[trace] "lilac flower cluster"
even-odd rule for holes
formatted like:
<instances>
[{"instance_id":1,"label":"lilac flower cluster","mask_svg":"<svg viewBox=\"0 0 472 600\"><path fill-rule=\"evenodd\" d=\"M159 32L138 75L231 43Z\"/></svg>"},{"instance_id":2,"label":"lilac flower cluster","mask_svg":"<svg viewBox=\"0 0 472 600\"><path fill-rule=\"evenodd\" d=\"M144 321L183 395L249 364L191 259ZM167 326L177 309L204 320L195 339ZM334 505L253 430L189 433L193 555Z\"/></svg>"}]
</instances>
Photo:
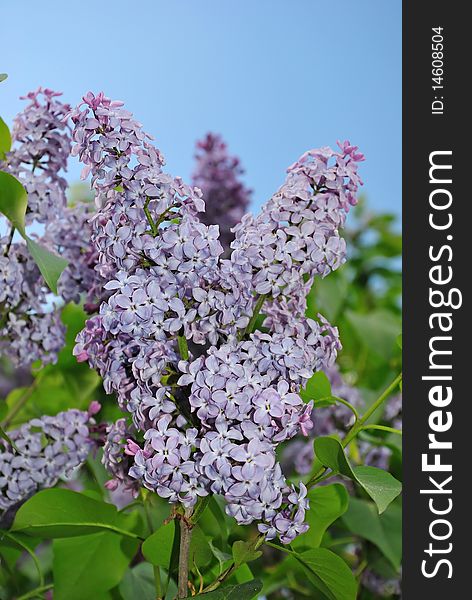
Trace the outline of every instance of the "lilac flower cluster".
<instances>
[{"instance_id":1,"label":"lilac flower cluster","mask_svg":"<svg viewBox=\"0 0 472 600\"><path fill-rule=\"evenodd\" d=\"M140 443L124 442L125 422L118 422L111 430L105 458L116 481L123 482L128 456L134 455L134 463L127 474L165 498L192 508L200 497L214 492L225 496L228 512L240 523L258 522L259 530L286 543L308 528L303 519L308 505L305 488L289 486L276 459L275 446L299 432L309 433L311 406L302 403L299 392L314 371L331 366L339 348L338 331L321 318L317 321L284 314L288 293L304 290L307 280L330 269L340 265L326 252L315 256L312 239L320 229L327 240L336 237L357 184L354 164L363 157L352 146L342 145L342 154L330 154L335 166L328 166L327 150L300 161L300 166L292 167L286 183L262 211L262 217L242 219L249 231L238 225L231 258L223 259L217 226L203 224L196 215L205 209L200 191L162 172L163 156L148 143L149 137L120 103L90 92L72 113L74 152L86 164L85 173L91 175L99 209L93 220L93 240L97 254L97 264L110 295L77 338L75 356L100 371L106 391L116 393L121 408L129 412ZM253 321L268 296L266 331L253 333ZM324 221L315 211L319 196L322 206L334 204ZM311 256L308 268L301 264Z\"/></svg>"},{"instance_id":2,"label":"lilac flower cluster","mask_svg":"<svg viewBox=\"0 0 472 600\"><path fill-rule=\"evenodd\" d=\"M228 154L227 146L219 135L208 133L205 138L197 142L196 165L193 175L193 184L202 190L206 208L205 212L201 216L201 221L208 225L218 225L220 233L219 239L224 249L224 256L230 256L230 245L234 238L232 228L238 224L248 209L250 203L251 193L239 179L244 172L237 157Z\"/></svg>"},{"instance_id":3,"label":"lilac flower cluster","mask_svg":"<svg viewBox=\"0 0 472 600\"><path fill-rule=\"evenodd\" d=\"M93 445L90 436L90 427L94 424L89 412L72 409L53 416L44 416L25 423L15 430L7 432L19 453L4 440L0 440L0 512L6 510L28 498L39 489L51 487L62 477L66 477L85 461Z\"/></svg>"},{"instance_id":4,"label":"lilac flower cluster","mask_svg":"<svg viewBox=\"0 0 472 600\"><path fill-rule=\"evenodd\" d=\"M34 221L44 224L54 221L62 211L66 201L66 183L61 174L66 168L70 147L69 129L63 119L71 108L57 99L60 94L49 89L40 88L24 97L31 102L15 119L12 134L13 147L0 167L19 179L28 192L28 203L26 215L27 225ZM0 310L0 354L9 357L16 366L28 365L38 359L45 363L55 361L57 352L63 345L64 330L58 313L48 300L49 291L24 242L16 240L12 226L8 235L0 238ZM39 242L50 245L45 237Z\"/></svg>"},{"instance_id":5,"label":"lilac flower cluster","mask_svg":"<svg viewBox=\"0 0 472 600\"><path fill-rule=\"evenodd\" d=\"M10 243L10 239L0 237L0 280L2 284L0 288L0 355L7 357L17 366L28 365L39 359L45 364L56 361L57 353L63 345L65 329L60 319L60 314L51 306L47 307L47 298L49 291L36 265L28 251L25 244L21 242Z\"/></svg>"},{"instance_id":6,"label":"lilac flower cluster","mask_svg":"<svg viewBox=\"0 0 472 600\"><path fill-rule=\"evenodd\" d=\"M64 120L65 115L70 111L70 106L57 100L61 93L41 88L29 93L22 98L30 101L27 107L15 118L12 133L13 150L7 155L6 163L0 168L9 172L20 180L28 193L27 217L29 223L34 220L45 224L66 205L65 191L68 185L60 173L67 168L67 161L70 151L70 137L67 125Z\"/></svg>"}]
</instances>

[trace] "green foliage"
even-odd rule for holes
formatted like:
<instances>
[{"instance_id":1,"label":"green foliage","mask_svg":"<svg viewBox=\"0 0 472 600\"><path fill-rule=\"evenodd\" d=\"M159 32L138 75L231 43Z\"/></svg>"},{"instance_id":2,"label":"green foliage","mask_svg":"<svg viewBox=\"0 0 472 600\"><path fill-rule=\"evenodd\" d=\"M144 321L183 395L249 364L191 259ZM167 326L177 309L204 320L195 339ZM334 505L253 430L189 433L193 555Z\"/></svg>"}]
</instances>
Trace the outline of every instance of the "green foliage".
<instances>
[{"instance_id":1,"label":"green foliage","mask_svg":"<svg viewBox=\"0 0 472 600\"><path fill-rule=\"evenodd\" d=\"M172 551L176 530L175 521L173 520L161 527L145 540L142 546L142 552L144 556L151 564L165 568L167 570L169 569L172 555Z\"/></svg>"},{"instance_id":2,"label":"green foliage","mask_svg":"<svg viewBox=\"0 0 472 600\"><path fill-rule=\"evenodd\" d=\"M93 499L83 494L66 489L55 488L43 490L34 495L19 508L12 527L12 531L46 539L51 538L64 538L106 531L118 533L125 536L137 539L138 535L130 526L130 520L126 515L119 513L114 505Z\"/></svg>"},{"instance_id":3,"label":"green foliage","mask_svg":"<svg viewBox=\"0 0 472 600\"><path fill-rule=\"evenodd\" d=\"M0 73L0 82L2 82L8 78L8 75L5 73Z\"/></svg>"},{"instance_id":4,"label":"green foliage","mask_svg":"<svg viewBox=\"0 0 472 600\"><path fill-rule=\"evenodd\" d=\"M331 397L331 386L328 378L324 372L320 371L312 376L308 381L304 389L301 390L300 395L305 402L315 401L315 405L318 406L318 402Z\"/></svg>"},{"instance_id":5,"label":"green foliage","mask_svg":"<svg viewBox=\"0 0 472 600\"><path fill-rule=\"evenodd\" d=\"M375 544L397 570L400 565L402 549L401 542L402 521L401 516L401 506L397 504L391 504L383 514L379 515L374 504L368 501L355 498L351 498L348 511L343 515L342 519L349 531Z\"/></svg>"},{"instance_id":6,"label":"green foliage","mask_svg":"<svg viewBox=\"0 0 472 600\"><path fill-rule=\"evenodd\" d=\"M85 598L95 598L97 594L108 591L119 584L127 569L130 562L136 551L139 544L136 540L124 539L115 533L101 532L88 535L62 539L55 539L53 543L54 558L53 565L54 587L54 600L81 600Z\"/></svg>"},{"instance_id":7,"label":"green foliage","mask_svg":"<svg viewBox=\"0 0 472 600\"><path fill-rule=\"evenodd\" d=\"M226 586L216 590L203 594L199 594L195 597L205 600L250 600L256 597L262 588L262 584L259 580L254 580L246 583L235 585ZM185 600L191 600L189 598Z\"/></svg>"},{"instance_id":8,"label":"green foliage","mask_svg":"<svg viewBox=\"0 0 472 600\"><path fill-rule=\"evenodd\" d=\"M232 553L236 568L244 564L255 560L263 554L260 550L256 550L253 542L235 541L232 547Z\"/></svg>"},{"instance_id":9,"label":"green foliage","mask_svg":"<svg viewBox=\"0 0 472 600\"><path fill-rule=\"evenodd\" d=\"M127 570L119 586L119 591L123 599L124 600L155 600L156 596L153 569L149 563L144 562L138 564L131 569Z\"/></svg>"},{"instance_id":10,"label":"green foliage","mask_svg":"<svg viewBox=\"0 0 472 600\"><path fill-rule=\"evenodd\" d=\"M358 339L359 343L385 360L389 360L393 353L399 332L399 323L397 318L389 312L385 310L377 310L365 315L356 313L353 311L346 311L346 317L354 331Z\"/></svg>"},{"instance_id":11,"label":"green foliage","mask_svg":"<svg viewBox=\"0 0 472 600\"><path fill-rule=\"evenodd\" d=\"M324 437L316 438L314 444L316 456L324 466L328 467L334 471L357 482L369 495L373 499L377 506L379 513L382 513L387 507L401 492L401 484L388 472L374 467L362 466L352 468L345 454L342 444L334 437L328 436Z\"/></svg>"},{"instance_id":12,"label":"green foliage","mask_svg":"<svg viewBox=\"0 0 472 600\"><path fill-rule=\"evenodd\" d=\"M308 496L310 503L310 510L308 511L306 520L311 527L308 531L294 540L291 546L297 549L319 547L326 531L334 522L346 512L349 502L349 496L344 486L338 483L320 487L315 487L309 491Z\"/></svg>"},{"instance_id":13,"label":"green foliage","mask_svg":"<svg viewBox=\"0 0 472 600\"><path fill-rule=\"evenodd\" d=\"M322 548L315 548L296 555L296 559L301 563L305 570L308 577L315 587L321 591L329 600L355 600L357 593L357 582L351 570L345 562L338 556L329 550Z\"/></svg>"}]
</instances>

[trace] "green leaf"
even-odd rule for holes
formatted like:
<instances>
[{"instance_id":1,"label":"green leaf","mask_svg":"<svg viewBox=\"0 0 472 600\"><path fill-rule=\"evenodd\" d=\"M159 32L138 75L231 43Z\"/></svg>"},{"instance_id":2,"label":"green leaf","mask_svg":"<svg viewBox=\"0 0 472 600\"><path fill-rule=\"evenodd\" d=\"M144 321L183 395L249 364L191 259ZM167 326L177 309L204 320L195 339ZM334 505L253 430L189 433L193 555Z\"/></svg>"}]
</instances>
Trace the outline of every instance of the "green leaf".
<instances>
[{"instance_id":1,"label":"green leaf","mask_svg":"<svg viewBox=\"0 0 472 600\"><path fill-rule=\"evenodd\" d=\"M314 405L315 409L319 409L328 407L336 405L338 402L338 397L334 396L328 396L326 397L318 399L320 400L315 400ZM316 417L316 412L315 415Z\"/></svg>"},{"instance_id":2,"label":"green leaf","mask_svg":"<svg viewBox=\"0 0 472 600\"><path fill-rule=\"evenodd\" d=\"M353 472L345 454L342 445L338 439L330 436L316 438L314 442L314 449L317 457L325 467L329 467L334 471L354 480L355 478Z\"/></svg>"},{"instance_id":3,"label":"green leaf","mask_svg":"<svg viewBox=\"0 0 472 600\"><path fill-rule=\"evenodd\" d=\"M232 559L231 555L221 550L213 544L212 540L208 540L209 546L214 556L217 560L219 564L220 570L220 574L223 569L225 564Z\"/></svg>"},{"instance_id":4,"label":"green leaf","mask_svg":"<svg viewBox=\"0 0 472 600\"><path fill-rule=\"evenodd\" d=\"M252 561L257 559L262 555L262 551L254 549L254 541L247 542L245 541L235 541L232 547L232 553L235 564L239 567L241 565Z\"/></svg>"},{"instance_id":5,"label":"green leaf","mask_svg":"<svg viewBox=\"0 0 472 600\"><path fill-rule=\"evenodd\" d=\"M4 121L0 116L0 159L5 159L5 154L9 152L11 147L11 137L9 129Z\"/></svg>"},{"instance_id":6,"label":"green leaf","mask_svg":"<svg viewBox=\"0 0 472 600\"><path fill-rule=\"evenodd\" d=\"M390 312L383 310L375 310L367 314L361 314L350 311L346 311L346 316L349 322L352 326L359 341L371 351L386 360L390 359L396 346L396 340L398 336L401 325L397 317Z\"/></svg>"},{"instance_id":7,"label":"green leaf","mask_svg":"<svg viewBox=\"0 0 472 600\"><path fill-rule=\"evenodd\" d=\"M382 469L369 466L358 466L353 468L355 478L369 495L375 502L378 508L379 513L383 513L392 501L401 493L402 487L401 483L396 479L387 471Z\"/></svg>"},{"instance_id":8,"label":"green leaf","mask_svg":"<svg viewBox=\"0 0 472 600\"><path fill-rule=\"evenodd\" d=\"M16 515L12 528L12 532L22 532L29 535L46 539L79 536L105 531L112 531L133 538L138 538L137 534L130 529L128 516L118 512L115 506L93 499L74 491L59 488L43 490L37 493L21 506Z\"/></svg>"},{"instance_id":9,"label":"green leaf","mask_svg":"<svg viewBox=\"0 0 472 600\"><path fill-rule=\"evenodd\" d=\"M311 582L323 593L331 600L355 600L357 595L357 582L349 566L339 556L324 548L315 548L294 556L300 562L305 569Z\"/></svg>"},{"instance_id":10,"label":"green leaf","mask_svg":"<svg viewBox=\"0 0 472 600\"><path fill-rule=\"evenodd\" d=\"M4 73L0 73L0 82L2 82L8 78L8 74Z\"/></svg>"},{"instance_id":11,"label":"green leaf","mask_svg":"<svg viewBox=\"0 0 472 600\"><path fill-rule=\"evenodd\" d=\"M205 600L253 600L262 589L262 583L258 580L252 580L252 581L241 584L222 587L210 592L187 598L186 600L191 600L196 597L199 597Z\"/></svg>"},{"instance_id":12,"label":"green leaf","mask_svg":"<svg viewBox=\"0 0 472 600\"><path fill-rule=\"evenodd\" d=\"M208 564L214 556L207 539L201 528L198 526L193 526L189 552L189 562L192 567L194 563L199 567L202 567Z\"/></svg>"},{"instance_id":13,"label":"green leaf","mask_svg":"<svg viewBox=\"0 0 472 600\"><path fill-rule=\"evenodd\" d=\"M318 370L308 381L304 389L301 390L300 395L305 402L315 401L328 398L332 396L330 381L324 372Z\"/></svg>"},{"instance_id":14,"label":"green leaf","mask_svg":"<svg viewBox=\"0 0 472 600\"><path fill-rule=\"evenodd\" d=\"M53 561L54 593L55 600L81 600L85 598L96 598L98 594L105 592L118 585L139 545L137 541L126 540L114 533L102 532L89 535L64 539L54 540L53 545L54 557Z\"/></svg>"},{"instance_id":15,"label":"green leaf","mask_svg":"<svg viewBox=\"0 0 472 600\"><path fill-rule=\"evenodd\" d=\"M250 568L247 564L243 564L234 571L232 576L238 584L241 584L249 582L253 580L254 576Z\"/></svg>"},{"instance_id":16,"label":"green leaf","mask_svg":"<svg viewBox=\"0 0 472 600\"><path fill-rule=\"evenodd\" d=\"M142 546L142 552L144 556L151 564L162 567L168 571L172 554L172 550L176 529L174 520L161 527L145 540Z\"/></svg>"},{"instance_id":17,"label":"green leaf","mask_svg":"<svg viewBox=\"0 0 472 600\"><path fill-rule=\"evenodd\" d=\"M378 548L397 570L400 567L402 551L402 514L401 507L396 504L391 504L383 514L379 515L374 504L368 501L355 498L351 498L349 507L346 513L342 516L342 520L348 529L354 534L364 538L377 546Z\"/></svg>"},{"instance_id":18,"label":"green leaf","mask_svg":"<svg viewBox=\"0 0 472 600\"><path fill-rule=\"evenodd\" d=\"M328 527L346 512L349 502L349 496L345 488L342 484L338 483L314 488L309 491L308 496L310 503L310 508L306 515L306 521L310 527L307 532L297 537L292 543L292 547L298 549L303 548L312 548L320 546L323 536Z\"/></svg>"},{"instance_id":19,"label":"green leaf","mask_svg":"<svg viewBox=\"0 0 472 600\"><path fill-rule=\"evenodd\" d=\"M28 249L50 289L53 293L57 294L57 283L61 274L68 265L68 261L56 255L32 239L28 236L23 236L25 237Z\"/></svg>"},{"instance_id":20,"label":"green leaf","mask_svg":"<svg viewBox=\"0 0 472 600\"><path fill-rule=\"evenodd\" d=\"M18 229L20 232L24 233L24 223L27 204L27 192L20 182L10 174L0 170L0 212L4 214L14 227Z\"/></svg>"},{"instance_id":21,"label":"green leaf","mask_svg":"<svg viewBox=\"0 0 472 600\"><path fill-rule=\"evenodd\" d=\"M357 482L377 504L379 513L382 513L387 507L401 492L401 483L392 476L389 472L373 467L364 466L352 468L344 452L341 442L332 436L315 438L314 447L316 456L325 467L331 468L334 472L345 476Z\"/></svg>"},{"instance_id":22,"label":"green leaf","mask_svg":"<svg viewBox=\"0 0 472 600\"><path fill-rule=\"evenodd\" d=\"M155 600L156 596L153 568L149 563L143 562L126 572L122 581L119 586L119 591L123 599L124 600Z\"/></svg>"},{"instance_id":23,"label":"green leaf","mask_svg":"<svg viewBox=\"0 0 472 600\"><path fill-rule=\"evenodd\" d=\"M335 322L346 298L349 291L349 282L344 270L340 269L324 279L317 278L308 296L307 300L308 310L306 315L315 319L320 311L325 316L331 321Z\"/></svg>"}]
</instances>

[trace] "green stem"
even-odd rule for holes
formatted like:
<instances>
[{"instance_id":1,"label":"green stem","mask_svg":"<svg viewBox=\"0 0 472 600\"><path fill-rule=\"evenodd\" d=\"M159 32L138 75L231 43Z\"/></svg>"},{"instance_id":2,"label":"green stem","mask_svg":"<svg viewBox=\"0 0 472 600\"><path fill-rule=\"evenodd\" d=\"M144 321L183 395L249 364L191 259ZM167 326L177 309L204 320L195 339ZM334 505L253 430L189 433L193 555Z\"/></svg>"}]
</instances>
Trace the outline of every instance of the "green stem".
<instances>
[{"instance_id":1,"label":"green stem","mask_svg":"<svg viewBox=\"0 0 472 600\"><path fill-rule=\"evenodd\" d=\"M362 426L361 430L378 430L396 434L402 436L402 431L398 429L386 426L374 424L369 424Z\"/></svg>"},{"instance_id":2,"label":"green stem","mask_svg":"<svg viewBox=\"0 0 472 600\"><path fill-rule=\"evenodd\" d=\"M47 584L49 585L44 585L35 589L30 591L23 595L18 597L17 600L29 600L34 598L41 597L42 593L47 591L53 589L53 584Z\"/></svg>"},{"instance_id":3,"label":"green stem","mask_svg":"<svg viewBox=\"0 0 472 600\"><path fill-rule=\"evenodd\" d=\"M227 578L231 576L240 565L238 565L233 561L218 577L216 580L204 588L202 591L203 594L214 590L218 588ZM261 533L254 541L254 550L257 550L264 542L269 545L271 545L270 542L265 542L265 536Z\"/></svg>"},{"instance_id":4,"label":"green stem","mask_svg":"<svg viewBox=\"0 0 472 600\"><path fill-rule=\"evenodd\" d=\"M39 586L42 587L44 586L44 579L41 567L39 562L33 550L21 541L17 539L14 535L7 532L2 532L2 536L3 535L10 539L19 546L25 551L29 554L34 564L38 574Z\"/></svg>"},{"instance_id":5,"label":"green stem","mask_svg":"<svg viewBox=\"0 0 472 600\"><path fill-rule=\"evenodd\" d=\"M360 418L359 414L355 407L347 401L342 398L335 396L337 402L341 403L352 411L356 419L356 422Z\"/></svg>"},{"instance_id":6,"label":"green stem","mask_svg":"<svg viewBox=\"0 0 472 600\"><path fill-rule=\"evenodd\" d=\"M355 578L359 578L363 571L364 571L368 564L367 560L364 559L353 573Z\"/></svg>"},{"instance_id":7,"label":"green stem","mask_svg":"<svg viewBox=\"0 0 472 600\"><path fill-rule=\"evenodd\" d=\"M342 443L343 447L347 446L363 427L366 422L370 417L383 403L397 387L400 383L402 379L402 373L400 373L378 398L368 409L364 414L353 426L347 434Z\"/></svg>"},{"instance_id":8,"label":"green stem","mask_svg":"<svg viewBox=\"0 0 472 600\"><path fill-rule=\"evenodd\" d=\"M148 207L150 200L149 196L145 202L143 209L150 227L152 235L155 237L158 235L158 227L154 221L150 211Z\"/></svg>"},{"instance_id":9,"label":"green stem","mask_svg":"<svg viewBox=\"0 0 472 600\"><path fill-rule=\"evenodd\" d=\"M244 339L245 336L253 332L259 315L263 305L269 294L261 294L258 298L254 307L252 316L246 328L240 332L239 339L240 340Z\"/></svg>"}]
</instances>

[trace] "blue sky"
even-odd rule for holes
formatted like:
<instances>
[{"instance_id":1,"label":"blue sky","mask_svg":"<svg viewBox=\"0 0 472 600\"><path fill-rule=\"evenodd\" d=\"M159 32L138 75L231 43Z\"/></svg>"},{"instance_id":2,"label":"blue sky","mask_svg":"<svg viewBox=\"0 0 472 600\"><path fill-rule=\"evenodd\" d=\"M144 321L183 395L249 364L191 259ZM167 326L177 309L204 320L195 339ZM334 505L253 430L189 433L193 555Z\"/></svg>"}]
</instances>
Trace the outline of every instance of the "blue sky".
<instances>
[{"instance_id":1,"label":"blue sky","mask_svg":"<svg viewBox=\"0 0 472 600\"><path fill-rule=\"evenodd\" d=\"M123 100L152 136L166 158L168 172L188 179L193 169L194 141L210 130L223 134L232 152L239 155L246 170L246 182L254 191L255 206L266 200L283 181L286 167L308 148L335 144L337 139L351 139L367 156L361 170L370 204L400 214L401 203L401 0L235 0L118 0L110 1L84 0L74 6L55 0L40 2L17 0L2 5L2 50L0 72L7 72L10 78L0 86L0 113L7 123L22 108L18 96L40 85L63 91L65 100L75 105L86 91L104 91L108 96ZM69 170L71 181L77 180L81 169L74 161Z\"/></svg>"}]
</instances>

